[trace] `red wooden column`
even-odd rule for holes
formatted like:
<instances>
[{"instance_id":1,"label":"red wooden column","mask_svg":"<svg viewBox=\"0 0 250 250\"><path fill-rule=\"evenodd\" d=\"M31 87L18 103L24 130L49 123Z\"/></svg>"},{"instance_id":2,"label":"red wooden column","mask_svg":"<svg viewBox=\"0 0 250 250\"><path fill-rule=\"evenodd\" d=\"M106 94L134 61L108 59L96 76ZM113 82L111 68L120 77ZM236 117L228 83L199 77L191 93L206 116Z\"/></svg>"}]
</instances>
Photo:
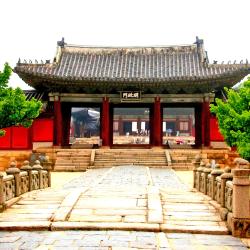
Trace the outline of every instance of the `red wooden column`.
<instances>
[{"instance_id":1,"label":"red wooden column","mask_svg":"<svg viewBox=\"0 0 250 250\"><path fill-rule=\"evenodd\" d=\"M154 123L153 127L153 131L151 131L152 135L152 142L153 146L162 146L162 123L161 112L161 108L160 97L156 97L155 99L154 106L154 110L153 115L154 113L153 119Z\"/></svg>"},{"instance_id":2,"label":"red wooden column","mask_svg":"<svg viewBox=\"0 0 250 250\"><path fill-rule=\"evenodd\" d=\"M54 140L55 145L60 146L62 145L62 116L61 103L60 98L59 96L55 96L54 99L54 115L55 119L54 124L54 130L55 142Z\"/></svg>"},{"instance_id":3,"label":"red wooden column","mask_svg":"<svg viewBox=\"0 0 250 250\"><path fill-rule=\"evenodd\" d=\"M209 97L204 97L204 100L202 104L202 144L207 147L210 146L210 106Z\"/></svg>"},{"instance_id":4,"label":"red wooden column","mask_svg":"<svg viewBox=\"0 0 250 250\"><path fill-rule=\"evenodd\" d=\"M109 110L109 98L107 97L103 97L102 106L101 126L101 132L102 146L110 146L110 134L109 117L110 119Z\"/></svg>"}]
</instances>

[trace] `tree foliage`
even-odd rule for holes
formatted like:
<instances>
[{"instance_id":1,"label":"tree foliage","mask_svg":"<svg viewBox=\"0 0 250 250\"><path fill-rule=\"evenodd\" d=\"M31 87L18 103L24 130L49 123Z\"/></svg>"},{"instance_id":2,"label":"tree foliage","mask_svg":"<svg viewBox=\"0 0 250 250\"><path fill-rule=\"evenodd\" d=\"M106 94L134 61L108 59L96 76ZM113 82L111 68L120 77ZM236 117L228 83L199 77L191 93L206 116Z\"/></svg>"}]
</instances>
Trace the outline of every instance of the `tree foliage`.
<instances>
[{"instance_id":1,"label":"tree foliage","mask_svg":"<svg viewBox=\"0 0 250 250\"><path fill-rule=\"evenodd\" d=\"M13 126L19 126L30 127L34 119L39 115L42 105L42 103L33 98L29 101L26 101L26 98L22 90L19 88L14 89L10 87L8 87L8 83L10 76L12 72L11 67L6 63L2 72L0 70L0 136L3 136L6 132L2 129Z\"/></svg>"},{"instance_id":2,"label":"tree foliage","mask_svg":"<svg viewBox=\"0 0 250 250\"><path fill-rule=\"evenodd\" d=\"M230 89L225 89L227 93L228 98L226 102L224 102L220 99L216 99L216 105L211 105L211 111L215 113L218 119L219 126L220 130L229 146L237 146L238 151L241 156L249 160L250 158L250 77L241 86L237 91Z\"/></svg>"}]
</instances>

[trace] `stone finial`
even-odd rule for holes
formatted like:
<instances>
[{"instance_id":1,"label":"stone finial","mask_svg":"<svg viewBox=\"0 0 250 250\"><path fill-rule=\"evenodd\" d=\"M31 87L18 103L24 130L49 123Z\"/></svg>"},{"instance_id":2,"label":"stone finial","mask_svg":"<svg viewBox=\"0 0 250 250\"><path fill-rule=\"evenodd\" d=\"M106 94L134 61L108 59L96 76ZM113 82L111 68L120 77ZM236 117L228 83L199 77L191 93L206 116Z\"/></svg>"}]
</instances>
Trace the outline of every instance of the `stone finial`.
<instances>
[{"instance_id":1,"label":"stone finial","mask_svg":"<svg viewBox=\"0 0 250 250\"><path fill-rule=\"evenodd\" d=\"M26 170L31 170L32 168L30 165L29 161L27 160L26 159L23 163L22 167L19 169L23 170L28 171Z\"/></svg>"},{"instance_id":2,"label":"stone finial","mask_svg":"<svg viewBox=\"0 0 250 250\"><path fill-rule=\"evenodd\" d=\"M227 165L224 169L224 173L231 173L231 168L228 166Z\"/></svg>"},{"instance_id":3,"label":"stone finial","mask_svg":"<svg viewBox=\"0 0 250 250\"><path fill-rule=\"evenodd\" d=\"M205 167L206 165L202 160L200 163L200 167Z\"/></svg>"},{"instance_id":4,"label":"stone finial","mask_svg":"<svg viewBox=\"0 0 250 250\"><path fill-rule=\"evenodd\" d=\"M227 165L224 169L224 172L221 176L222 179L233 179L233 174L231 172L231 168L228 166Z\"/></svg>"},{"instance_id":5,"label":"stone finial","mask_svg":"<svg viewBox=\"0 0 250 250\"><path fill-rule=\"evenodd\" d=\"M204 173L208 174L211 173L212 169L211 164L208 162L205 167L204 169Z\"/></svg>"},{"instance_id":6,"label":"stone finial","mask_svg":"<svg viewBox=\"0 0 250 250\"><path fill-rule=\"evenodd\" d=\"M195 162L200 162L201 160L201 155L199 154L198 153L195 157Z\"/></svg>"},{"instance_id":7,"label":"stone finial","mask_svg":"<svg viewBox=\"0 0 250 250\"><path fill-rule=\"evenodd\" d=\"M215 168L214 169L211 173L213 175L221 175L224 171L221 169L219 164L215 164Z\"/></svg>"},{"instance_id":8,"label":"stone finial","mask_svg":"<svg viewBox=\"0 0 250 250\"><path fill-rule=\"evenodd\" d=\"M208 162L205 167L207 168L211 168L211 164Z\"/></svg>"},{"instance_id":9,"label":"stone finial","mask_svg":"<svg viewBox=\"0 0 250 250\"><path fill-rule=\"evenodd\" d=\"M249 162L246 160L242 158L235 158L234 160L234 164L235 164L237 168L244 169L248 169L249 167Z\"/></svg>"},{"instance_id":10,"label":"stone finial","mask_svg":"<svg viewBox=\"0 0 250 250\"><path fill-rule=\"evenodd\" d=\"M46 155L44 157L44 162L49 162L49 157L50 156Z\"/></svg>"},{"instance_id":11,"label":"stone finial","mask_svg":"<svg viewBox=\"0 0 250 250\"><path fill-rule=\"evenodd\" d=\"M219 164L215 164L215 169L220 169L220 165Z\"/></svg>"},{"instance_id":12,"label":"stone finial","mask_svg":"<svg viewBox=\"0 0 250 250\"><path fill-rule=\"evenodd\" d=\"M41 165L39 160L36 160L33 166L32 167L33 170L42 170L43 168Z\"/></svg>"},{"instance_id":13,"label":"stone finial","mask_svg":"<svg viewBox=\"0 0 250 250\"><path fill-rule=\"evenodd\" d=\"M57 45L63 48L66 43L65 44L64 37L62 37L61 41L59 41L58 40Z\"/></svg>"},{"instance_id":14,"label":"stone finial","mask_svg":"<svg viewBox=\"0 0 250 250\"><path fill-rule=\"evenodd\" d=\"M15 174L20 172L20 170L21 169L17 168L16 163L17 162L13 161L11 162L9 167L6 171L7 174Z\"/></svg>"}]
</instances>

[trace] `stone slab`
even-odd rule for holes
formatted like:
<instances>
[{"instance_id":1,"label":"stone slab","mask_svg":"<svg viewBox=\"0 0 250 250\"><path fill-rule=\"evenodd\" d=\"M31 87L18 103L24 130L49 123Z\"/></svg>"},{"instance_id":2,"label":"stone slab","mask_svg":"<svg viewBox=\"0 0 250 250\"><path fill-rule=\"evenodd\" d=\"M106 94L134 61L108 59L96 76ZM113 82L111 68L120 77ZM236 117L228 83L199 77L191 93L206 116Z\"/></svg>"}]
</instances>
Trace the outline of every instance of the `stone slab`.
<instances>
[{"instance_id":1,"label":"stone slab","mask_svg":"<svg viewBox=\"0 0 250 250\"><path fill-rule=\"evenodd\" d=\"M229 234L229 232L227 228L222 226L196 225L185 226L181 225L177 225L162 224L160 227L161 231L165 232L178 233L183 233L202 234L223 235L225 235Z\"/></svg>"},{"instance_id":2,"label":"stone slab","mask_svg":"<svg viewBox=\"0 0 250 250\"><path fill-rule=\"evenodd\" d=\"M109 198L111 197L107 198L91 198L81 199L77 202L76 207L81 208L109 208L114 209L118 208L125 209L132 209L136 207L137 200L135 199L130 199L115 197Z\"/></svg>"},{"instance_id":3,"label":"stone slab","mask_svg":"<svg viewBox=\"0 0 250 250\"><path fill-rule=\"evenodd\" d=\"M126 215L123 220L123 222L127 222L138 223L138 222L145 223L146 221L146 216L144 215Z\"/></svg>"},{"instance_id":4,"label":"stone slab","mask_svg":"<svg viewBox=\"0 0 250 250\"><path fill-rule=\"evenodd\" d=\"M52 222L51 229L52 231L71 230L126 230L145 231L159 232L160 228L159 224L135 223L126 223L122 222L118 223L100 222L101 223L81 222Z\"/></svg>"},{"instance_id":5,"label":"stone slab","mask_svg":"<svg viewBox=\"0 0 250 250\"><path fill-rule=\"evenodd\" d=\"M13 231L26 230L30 231L43 230L49 230L50 228L51 222L47 221L18 221L12 222L8 221L10 222L0 222L0 231Z\"/></svg>"},{"instance_id":6,"label":"stone slab","mask_svg":"<svg viewBox=\"0 0 250 250\"><path fill-rule=\"evenodd\" d=\"M99 215L119 215L123 216L128 215L145 215L147 214L147 210L144 208L145 209L140 209L136 208L138 209L96 209L94 210L94 214ZM75 209L71 212L73 213L75 210Z\"/></svg>"},{"instance_id":7,"label":"stone slab","mask_svg":"<svg viewBox=\"0 0 250 250\"><path fill-rule=\"evenodd\" d=\"M71 214L68 220L68 221L91 222L120 222L122 221L122 217L117 215L103 216L105 215L77 215Z\"/></svg>"}]
</instances>

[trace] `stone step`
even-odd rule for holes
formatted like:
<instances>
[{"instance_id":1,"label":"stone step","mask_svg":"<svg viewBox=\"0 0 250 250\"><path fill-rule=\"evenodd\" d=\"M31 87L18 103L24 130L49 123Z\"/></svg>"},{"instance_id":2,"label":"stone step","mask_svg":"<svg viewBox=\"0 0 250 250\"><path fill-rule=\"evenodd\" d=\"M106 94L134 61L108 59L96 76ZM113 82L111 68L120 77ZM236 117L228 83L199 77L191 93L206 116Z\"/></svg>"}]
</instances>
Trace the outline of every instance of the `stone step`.
<instances>
[{"instance_id":1,"label":"stone step","mask_svg":"<svg viewBox=\"0 0 250 250\"><path fill-rule=\"evenodd\" d=\"M124 153L120 152L121 153L114 151L115 152L102 153L98 153L98 151L96 151L96 155L115 155L113 154L118 155L140 155L142 156L149 155L162 156L166 154L162 152L161 153L157 153L147 152L147 151L143 153L134 152L126 151L122 152Z\"/></svg>"},{"instance_id":2,"label":"stone step","mask_svg":"<svg viewBox=\"0 0 250 250\"><path fill-rule=\"evenodd\" d=\"M89 166L85 166L83 167L84 166L79 167L81 166L78 167L73 165L69 166L64 166L59 165L55 166L54 170L57 171L83 171L87 170Z\"/></svg>"},{"instance_id":3,"label":"stone step","mask_svg":"<svg viewBox=\"0 0 250 250\"><path fill-rule=\"evenodd\" d=\"M56 163L70 163L74 164L75 162L75 164L84 163L89 163L90 159L86 159L88 160L83 161L85 160L69 160L71 161L67 160L56 160Z\"/></svg>"},{"instance_id":4,"label":"stone step","mask_svg":"<svg viewBox=\"0 0 250 250\"><path fill-rule=\"evenodd\" d=\"M142 166L154 167L163 168L167 167L165 168L169 168L169 167L166 163L165 165L161 164L163 165L155 164L144 164L136 163L130 164L132 163L128 164L130 163L115 163L103 164L99 163L101 164L97 163L99 164L94 164L94 166L90 166L91 168L95 167L93 168L100 167L98 168L105 167L117 166L126 165Z\"/></svg>"},{"instance_id":5,"label":"stone step","mask_svg":"<svg viewBox=\"0 0 250 250\"><path fill-rule=\"evenodd\" d=\"M148 162L148 161L151 162L166 162L166 159L157 159L147 158L149 159L141 158L142 159L137 158L133 159L119 158L95 158L96 161L140 161L145 162L143 161ZM71 162L79 162L77 161L68 161Z\"/></svg>"},{"instance_id":6,"label":"stone step","mask_svg":"<svg viewBox=\"0 0 250 250\"><path fill-rule=\"evenodd\" d=\"M61 154L57 154L57 157L64 158L73 158L71 157L76 158L85 158L90 157L90 154L82 154L84 155L80 154L82 155L78 154L74 155L76 154L65 154L67 155Z\"/></svg>"},{"instance_id":7,"label":"stone step","mask_svg":"<svg viewBox=\"0 0 250 250\"><path fill-rule=\"evenodd\" d=\"M54 169L56 171L84 171L89 167L90 163L91 150L73 149L63 149L57 152L57 157Z\"/></svg>"},{"instance_id":8,"label":"stone step","mask_svg":"<svg viewBox=\"0 0 250 250\"><path fill-rule=\"evenodd\" d=\"M172 163L171 165L172 169L177 170L192 170L193 168L193 164L183 164L185 163L181 164L176 164L176 165Z\"/></svg>"},{"instance_id":9,"label":"stone step","mask_svg":"<svg viewBox=\"0 0 250 250\"><path fill-rule=\"evenodd\" d=\"M59 166L64 167L65 168L73 166L78 167L87 167L91 164L65 164L59 163L61 164L56 164L54 169L56 169L58 165Z\"/></svg>"}]
</instances>

